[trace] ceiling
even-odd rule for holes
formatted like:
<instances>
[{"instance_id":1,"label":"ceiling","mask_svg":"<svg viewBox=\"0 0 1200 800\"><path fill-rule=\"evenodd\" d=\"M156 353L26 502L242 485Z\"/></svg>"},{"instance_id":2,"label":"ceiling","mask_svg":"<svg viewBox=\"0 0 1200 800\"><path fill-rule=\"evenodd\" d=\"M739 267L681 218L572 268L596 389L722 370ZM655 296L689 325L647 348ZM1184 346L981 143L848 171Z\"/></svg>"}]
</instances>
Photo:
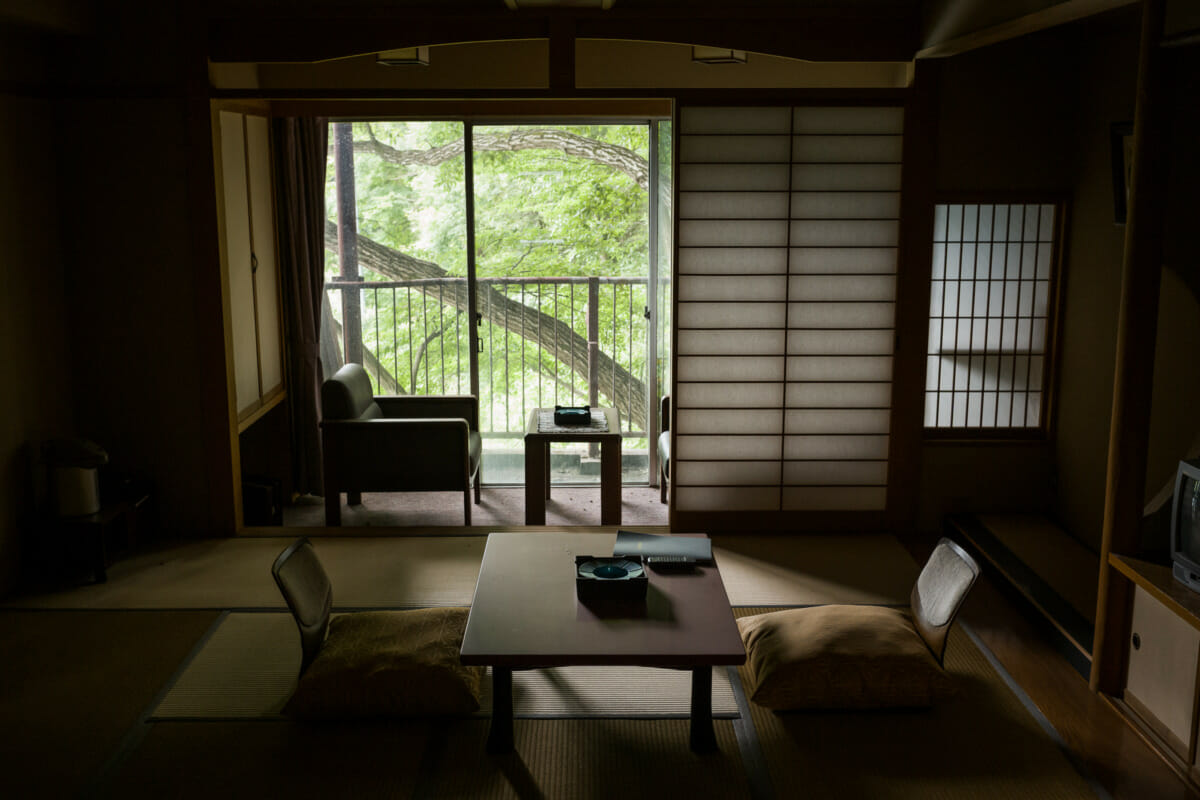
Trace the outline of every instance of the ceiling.
<instances>
[{"instance_id":1,"label":"ceiling","mask_svg":"<svg viewBox=\"0 0 1200 800\"><path fill-rule=\"evenodd\" d=\"M805 0L179 0L180 17L209 26L209 56L215 61L314 62L410 46L533 38L560 40L598 38L710 45L815 61L909 61L918 56L948 55L1134 4L1136 0ZM156 6L156 0L4 0L0 5L0 27L52 35L81 36L104 27L108 18L128 16L138 5ZM1177 27L1198 24L1195 0L1167 0L1168 20L1184 19Z\"/></svg>"}]
</instances>

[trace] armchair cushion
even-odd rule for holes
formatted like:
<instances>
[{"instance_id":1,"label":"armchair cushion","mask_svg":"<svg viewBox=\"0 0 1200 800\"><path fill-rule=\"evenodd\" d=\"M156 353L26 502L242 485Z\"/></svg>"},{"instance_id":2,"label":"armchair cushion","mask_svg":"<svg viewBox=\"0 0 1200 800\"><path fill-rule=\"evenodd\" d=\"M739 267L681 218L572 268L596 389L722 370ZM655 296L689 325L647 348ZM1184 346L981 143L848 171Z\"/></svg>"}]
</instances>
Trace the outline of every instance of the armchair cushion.
<instances>
[{"instance_id":1,"label":"armchair cushion","mask_svg":"<svg viewBox=\"0 0 1200 800\"><path fill-rule=\"evenodd\" d=\"M465 667L458 659L468 608L430 608L413 610L358 612L335 616L330 621L327 639L283 710L286 715L307 719L324 719L471 713L478 709L485 670L481 667Z\"/></svg>"},{"instance_id":2,"label":"armchair cushion","mask_svg":"<svg viewBox=\"0 0 1200 800\"><path fill-rule=\"evenodd\" d=\"M374 399L369 376L360 364L348 363L342 367L329 379L322 383L322 412L324 418L333 420L372 419L382 416L382 411Z\"/></svg>"},{"instance_id":3,"label":"armchair cushion","mask_svg":"<svg viewBox=\"0 0 1200 800\"><path fill-rule=\"evenodd\" d=\"M775 710L796 709L853 709L903 707L927 707L953 693L952 683L913 626L911 615L901 609L877 606L829 605L770 612L737 620L748 653L747 666L751 676L750 695L755 703Z\"/></svg>"}]
</instances>

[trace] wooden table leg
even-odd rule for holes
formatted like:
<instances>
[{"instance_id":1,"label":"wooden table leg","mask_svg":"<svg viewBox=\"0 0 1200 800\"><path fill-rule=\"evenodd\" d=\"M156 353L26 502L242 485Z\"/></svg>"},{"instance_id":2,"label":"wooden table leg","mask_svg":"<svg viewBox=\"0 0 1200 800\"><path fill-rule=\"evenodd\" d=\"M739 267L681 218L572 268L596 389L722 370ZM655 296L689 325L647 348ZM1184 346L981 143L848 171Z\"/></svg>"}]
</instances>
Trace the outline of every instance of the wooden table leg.
<instances>
[{"instance_id":1,"label":"wooden table leg","mask_svg":"<svg viewBox=\"0 0 1200 800\"><path fill-rule=\"evenodd\" d=\"M325 496L325 525L329 527L340 526L341 522L340 503L340 492L330 492L327 488Z\"/></svg>"},{"instance_id":2,"label":"wooden table leg","mask_svg":"<svg viewBox=\"0 0 1200 800\"><path fill-rule=\"evenodd\" d=\"M712 669L709 665L692 669L692 689L690 723L690 746L693 751L699 753L712 752L718 750L712 720Z\"/></svg>"},{"instance_id":3,"label":"wooden table leg","mask_svg":"<svg viewBox=\"0 0 1200 800\"><path fill-rule=\"evenodd\" d=\"M621 487L621 442L619 437L613 437L601 441L601 525L621 525L622 508Z\"/></svg>"},{"instance_id":4,"label":"wooden table leg","mask_svg":"<svg viewBox=\"0 0 1200 800\"><path fill-rule=\"evenodd\" d=\"M503 754L511 752L514 746L513 723L512 669L492 666L492 715L486 747L486 752L490 754Z\"/></svg>"},{"instance_id":5,"label":"wooden table leg","mask_svg":"<svg viewBox=\"0 0 1200 800\"><path fill-rule=\"evenodd\" d=\"M543 443L539 441L531 442L527 439L525 449L525 491L526 525L545 525L545 499L543 486L546 480L546 468L545 449Z\"/></svg>"},{"instance_id":6,"label":"wooden table leg","mask_svg":"<svg viewBox=\"0 0 1200 800\"><path fill-rule=\"evenodd\" d=\"M551 499L551 484L552 480L551 471L551 444L548 440L544 446L544 463L545 485L545 499Z\"/></svg>"}]
</instances>

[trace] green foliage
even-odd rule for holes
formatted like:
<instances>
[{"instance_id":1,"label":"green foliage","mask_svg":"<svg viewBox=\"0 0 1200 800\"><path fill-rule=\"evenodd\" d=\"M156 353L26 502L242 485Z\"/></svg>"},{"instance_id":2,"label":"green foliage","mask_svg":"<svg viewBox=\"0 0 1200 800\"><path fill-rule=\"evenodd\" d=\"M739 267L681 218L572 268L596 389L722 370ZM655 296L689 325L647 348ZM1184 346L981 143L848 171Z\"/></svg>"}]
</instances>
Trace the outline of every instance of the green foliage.
<instances>
[{"instance_id":1,"label":"green foliage","mask_svg":"<svg viewBox=\"0 0 1200 800\"><path fill-rule=\"evenodd\" d=\"M606 163L554 149L476 150L474 156L476 262L478 278L616 277L645 279L649 272L648 192L627 174ZM354 122L357 227L360 234L398 251L436 264L452 276L467 275L465 162L461 148L433 164L396 163L361 143L377 142L390 152L440 154L464 137L462 122ZM364 270L363 279L383 284L363 294L363 342L406 394L469 392L469 315L433 294L387 283L390 279ZM484 352L480 355L481 423L489 431L521 431L527 407L588 401L588 383L571 369L567 353L540 346L515 329L515 321L489 320L480 329ZM641 381L646 381L647 324L641 313L647 301L645 283L601 285L597 307L600 348ZM587 338L587 286L487 282L516 303L537 308ZM629 150L645 162L649 153L649 128L645 125L537 126ZM622 416L647 401L600 386L600 402L622 407ZM325 203L332 220L337 210L331 135ZM491 137L527 127L478 126L475 137ZM337 253L327 252L327 279L338 273ZM339 318L337 292L331 294Z\"/></svg>"}]
</instances>

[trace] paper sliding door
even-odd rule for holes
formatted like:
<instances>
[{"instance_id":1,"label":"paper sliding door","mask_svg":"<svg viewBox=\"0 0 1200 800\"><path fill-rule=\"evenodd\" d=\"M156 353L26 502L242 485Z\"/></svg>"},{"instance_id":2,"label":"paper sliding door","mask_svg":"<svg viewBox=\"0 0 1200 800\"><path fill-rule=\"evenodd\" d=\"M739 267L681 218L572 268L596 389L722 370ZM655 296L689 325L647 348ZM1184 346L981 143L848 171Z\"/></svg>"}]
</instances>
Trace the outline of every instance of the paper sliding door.
<instances>
[{"instance_id":1,"label":"paper sliding door","mask_svg":"<svg viewBox=\"0 0 1200 800\"><path fill-rule=\"evenodd\" d=\"M698 512L709 520L761 512L758 524L795 525L797 513L885 512L891 405L903 110L895 107L685 107L680 110L677 336L673 471L675 513L679 522Z\"/></svg>"}]
</instances>

